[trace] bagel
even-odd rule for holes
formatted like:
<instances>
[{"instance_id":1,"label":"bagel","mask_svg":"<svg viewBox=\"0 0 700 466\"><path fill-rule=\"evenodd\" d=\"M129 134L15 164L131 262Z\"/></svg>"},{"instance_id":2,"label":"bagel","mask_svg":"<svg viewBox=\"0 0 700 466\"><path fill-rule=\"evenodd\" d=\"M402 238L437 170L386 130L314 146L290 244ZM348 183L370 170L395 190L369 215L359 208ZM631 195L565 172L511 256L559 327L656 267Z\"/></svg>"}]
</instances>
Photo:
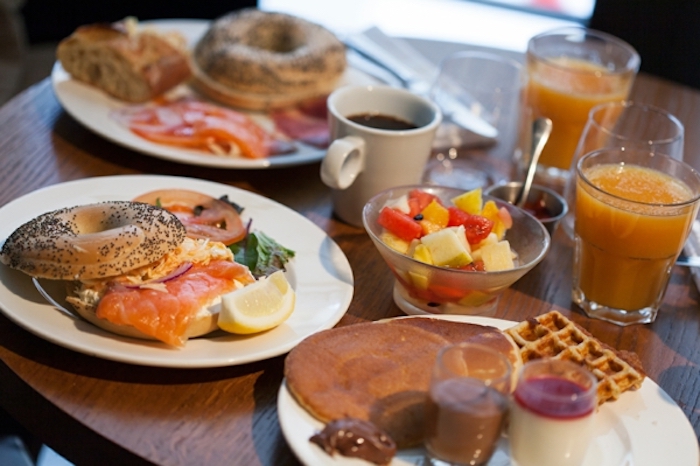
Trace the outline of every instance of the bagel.
<instances>
[{"instance_id":1,"label":"bagel","mask_svg":"<svg viewBox=\"0 0 700 466\"><path fill-rule=\"evenodd\" d=\"M188 238L186 228L177 216L161 207L142 202L114 201L61 209L43 214L17 228L7 239L0 250L0 261L33 277L68 281L66 299L85 320L109 332L135 338L158 340L179 348L190 338L207 334L218 328L218 317L222 295L256 281L247 266L236 263L232 252L224 243L206 238ZM45 291L48 300L60 307Z\"/></svg>"},{"instance_id":2,"label":"bagel","mask_svg":"<svg viewBox=\"0 0 700 466\"><path fill-rule=\"evenodd\" d=\"M124 201L113 201L60 209L43 214L17 228L6 240L0 252L0 262L34 277L62 280L86 280L117 276L155 261L176 248L185 239L185 228L175 215L161 208L147 204Z\"/></svg>"},{"instance_id":3,"label":"bagel","mask_svg":"<svg viewBox=\"0 0 700 466\"><path fill-rule=\"evenodd\" d=\"M205 95L233 106L251 110L265 110L290 106L305 100L329 94L337 85L347 66L345 47L332 32L319 25L288 14L261 11L256 9L245 9L224 16L216 20L195 47L193 57L194 87Z\"/></svg>"}]
</instances>

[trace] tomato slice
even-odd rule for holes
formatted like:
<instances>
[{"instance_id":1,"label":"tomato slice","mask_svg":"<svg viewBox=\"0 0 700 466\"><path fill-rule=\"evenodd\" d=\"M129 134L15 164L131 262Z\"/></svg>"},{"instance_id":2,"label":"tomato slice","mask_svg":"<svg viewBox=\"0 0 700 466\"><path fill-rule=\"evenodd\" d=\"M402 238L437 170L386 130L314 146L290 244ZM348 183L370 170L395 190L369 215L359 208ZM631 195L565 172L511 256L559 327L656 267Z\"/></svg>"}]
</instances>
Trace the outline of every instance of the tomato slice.
<instances>
[{"instance_id":1,"label":"tomato slice","mask_svg":"<svg viewBox=\"0 0 700 466\"><path fill-rule=\"evenodd\" d=\"M236 209L229 203L202 193L181 189L166 189L152 191L139 196L132 200L159 206L175 214L185 226L188 236L197 239L208 239L229 245L241 240L246 236L246 229Z\"/></svg>"}]
</instances>

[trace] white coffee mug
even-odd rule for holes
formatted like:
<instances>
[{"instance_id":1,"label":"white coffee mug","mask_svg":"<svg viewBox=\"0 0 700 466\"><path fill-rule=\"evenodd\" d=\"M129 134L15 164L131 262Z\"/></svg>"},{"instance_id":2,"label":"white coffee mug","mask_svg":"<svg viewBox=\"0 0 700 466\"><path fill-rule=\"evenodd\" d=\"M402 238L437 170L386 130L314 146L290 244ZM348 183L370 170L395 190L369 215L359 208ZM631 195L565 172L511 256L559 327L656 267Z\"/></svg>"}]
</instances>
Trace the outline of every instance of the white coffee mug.
<instances>
[{"instance_id":1,"label":"white coffee mug","mask_svg":"<svg viewBox=\"0 0 700 466\"><path fill-rule=\"evenodd\" d=\"M324 183L333 189L332 195L335 214L344 221L355 226L362 226L362 210L366 202L377 193L390 187L420 183L425 165L430 155L432 142L442 117L440 110L432 101L406 90L384 86L348 86L337 89L328 97L328 104L331 144L322 162L320 174ZM390 129L370 127L349 119L360 116L378 116L411 124L411 129Z\"/></svg>"}]
</instances>

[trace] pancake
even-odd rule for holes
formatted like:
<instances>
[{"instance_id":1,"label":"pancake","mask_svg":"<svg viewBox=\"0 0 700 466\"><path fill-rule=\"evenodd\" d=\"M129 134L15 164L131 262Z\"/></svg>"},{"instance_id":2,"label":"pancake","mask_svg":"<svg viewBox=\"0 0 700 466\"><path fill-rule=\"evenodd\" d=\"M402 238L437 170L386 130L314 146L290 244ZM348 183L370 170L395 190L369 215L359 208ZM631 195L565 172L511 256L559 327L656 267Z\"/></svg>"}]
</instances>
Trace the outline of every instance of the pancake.
<instances>
[{"instance_id":1,"label":"pancake","mask_svg":"<svg viewBox=\"0 0 700 466\"><path fill-rule=\"evenodd\" d=\"M395 319L373 323L364 323L330 329L310 336L291 351L284 362L287 387L298 403L316 418L325 423L338 419L351 417L369 421L388 433L400 448L419 445L423 438L424 410L432 367L439 350L447 345L468 341L486 344L502 352L519 368L520 362L519 353L511 340L497 328L438 319L418 317Z\"/></svg>"}]
</instances>

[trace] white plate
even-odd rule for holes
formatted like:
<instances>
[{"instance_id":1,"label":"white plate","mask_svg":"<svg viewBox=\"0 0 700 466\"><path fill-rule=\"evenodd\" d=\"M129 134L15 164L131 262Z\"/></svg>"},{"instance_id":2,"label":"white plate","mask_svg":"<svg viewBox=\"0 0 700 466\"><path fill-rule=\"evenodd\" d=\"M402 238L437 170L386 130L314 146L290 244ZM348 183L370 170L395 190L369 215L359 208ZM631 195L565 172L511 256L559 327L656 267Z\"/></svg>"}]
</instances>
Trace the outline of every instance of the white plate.
<instances>
[{"instance_id":1,"label":"white plate","mask_svg":"<svg viewBox=\"0 0 700 466\"><path fill-rule=\"evenodd\" d=\"M604 404L596 414L597 430L600 434L593 442L583 466L656 466L660 465L697 466L700 460L697 440L689 420L671 398L648 377L639 390L626 393L617 401ZM337 455L332 458L309 440L312 435L323 428L323 424L311 416L294 399L283 382L278 397L278 415L283 433L288 443L299 459L306 465L331 466L368 465L369 463ZM410 450L400 450L390 466L424 465L425 452L421 447ZM515 322L483 317L459 316L431 316L492 326L502 329L512 326ZM507 442L505 439L488 464L492 466L503 466L510 465L507 453Z\"/></svg>"},{"instance_id":2,"label":"white plate","mask_svg":"<svg viewBox=\"0 0 700 466\"><path fill-rule=\"evenodd\" d=\"M44 339L79 352L111 360L150 366L188 368L214 367L241 364L270 358L287 352L304 338L320 330L334 326L346 312L353 295L353 274L347 259L336 243L314 224L294 211L271 200L249 192L214 182L179 177L134 175L92 178L55 185L30 193L0 208L0 239L5 240L18 226L42 213L63 207L112 200L127 200L151 190L175 187L194 190L217 197L224 195L245 208L242 214L244 221L252 218L252 228L263 231L283 245L294 250L296 255L287 268L286 274L297 295L295 310L288 320L278 327L267 332L249 336L238 336L221 332L188 341L183 349L174 349L162 343L121 337L102 330L77 317L66 315L47 303L35 289L29 276L0 264L0 310L14 322Z\"/></svg>"},{"instance_id":3,"label":"white plate","mask_svg":"<svg viewBox=\"0 0 700 466\"><path fill-rule=\"evenodd\" d=\"M119 123L109 114L113 111L130 105L113 98L96 88L71 78L57 61L53 68L51 76L54 91L63 108L82 125L97 134L115 143L136 151L160 158L186 164L223 168L246 169L258 169L291 166L319 161L325 154L326 150L295 142L298 149L295 153L259 159L248 159L240 157L223 157L203 152L159 144L141 138ZM186 37L192 47L208 29L209 22L205 20L158 20L141 23L145 27L154 27L161 31L177 31ZM339 85L356 84L376 84L380 82L354 67L348 67ZM247 112L264 127L270 128L274 126L270 118L264 113ZM187 85L182 85L170 91L169 95L184 95L192 92Z\"/></svg>"}]
</instances>

